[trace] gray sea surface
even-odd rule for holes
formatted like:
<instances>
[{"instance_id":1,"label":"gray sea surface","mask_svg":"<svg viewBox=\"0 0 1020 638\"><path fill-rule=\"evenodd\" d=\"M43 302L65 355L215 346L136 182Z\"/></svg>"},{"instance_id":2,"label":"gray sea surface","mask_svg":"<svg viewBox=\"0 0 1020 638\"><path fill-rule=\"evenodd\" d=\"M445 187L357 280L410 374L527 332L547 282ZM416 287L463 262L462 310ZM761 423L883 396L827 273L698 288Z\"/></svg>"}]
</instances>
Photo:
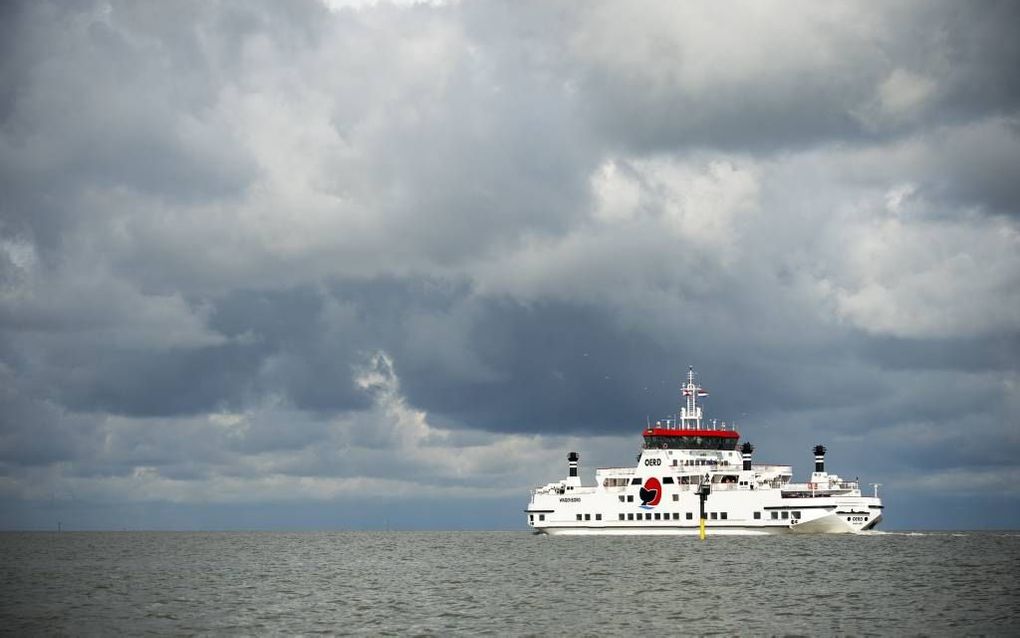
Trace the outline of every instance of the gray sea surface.
<instances>
[{"instance_id":1,"label":"gray sea surface","mask_svg":"<svg viewBox=\"0 0 1020 638\"><path fill-rule=\"evenodd\" d=\"M0 533L0 631L12 635L234 634L495 635L703 635L843 635L1019 635L1020 623L1020 533L877 533L849 536L671 538L659 537L545 537L523 532L353 532L294 533L190 532L19 533Z\"/></svg>"}]
</instances>

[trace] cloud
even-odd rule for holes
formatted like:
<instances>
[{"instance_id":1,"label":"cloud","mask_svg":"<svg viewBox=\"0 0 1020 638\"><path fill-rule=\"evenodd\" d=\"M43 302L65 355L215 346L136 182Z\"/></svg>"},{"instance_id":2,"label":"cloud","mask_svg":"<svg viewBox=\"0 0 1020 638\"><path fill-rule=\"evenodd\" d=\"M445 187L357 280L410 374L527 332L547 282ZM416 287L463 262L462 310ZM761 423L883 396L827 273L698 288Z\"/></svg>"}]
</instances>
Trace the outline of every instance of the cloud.
<instances>
[{"instance_id":1,"label":"cloud","mask_svg":"<svg viewBox=\"0 0 1020 638\"><path fill-rule=\"evenodd\" d=\"M712 391L712 415L733 422L772 460L810 463L809 447L820 440L839 442L835 460L903 489L935 494L910 477L938 467L938 476L979 476L990 455L1008 472L1015 468L1020 315L1020 195L1012 168L1020 162L1020 90L1015 6L931 2L873 6L753 3L707 7L680 5L315 2L148 5L115 2L14 4L3 8L0 66L0 464L7 503L106 502L201 504L344 500L366 491L476 503L478 498L511 499L558 475L568 447L601 465L625 461L643 422L674 410L679 376L694 363Z\"/></svg>"},{"instance_id":2,"label":"cloud","mask_svg":"<svg viewBox=\"0 0 1020 638\"><path fill-rule=\"evenodd\" d=\"M311 418L276 399L242 412L214 412L186 419L106 417L92 424L91 440L98 443L88 456L70 464L51 464L45 459L24 458L6 466L13 471L0 482L0 499L54 499L66 502L124 503L160 501L189 504L354 499L370 495L373 500L487 497L496 499L521 493L536 476L546 475L562 448L579 442L565 437L509 434L475 434L431 425L427 413L410 405L402 393L392 358L383 351L370 354L352 376L356 386L372 398L370 409L328 419ZM24 452L27 444L14 442L15 451ZM34 426L42 425L38 414L32 416ZM57 458L77 458L72 453Z\"/></svg>"}]
</instances>

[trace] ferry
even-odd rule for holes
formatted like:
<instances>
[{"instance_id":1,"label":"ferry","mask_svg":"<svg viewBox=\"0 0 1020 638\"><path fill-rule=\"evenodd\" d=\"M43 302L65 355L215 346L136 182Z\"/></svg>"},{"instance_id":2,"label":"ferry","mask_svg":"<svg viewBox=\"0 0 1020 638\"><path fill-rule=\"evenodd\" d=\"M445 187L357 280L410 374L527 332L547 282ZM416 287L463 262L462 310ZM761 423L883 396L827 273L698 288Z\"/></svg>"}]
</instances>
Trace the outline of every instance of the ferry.
<instances>
[{"instance_id":1,"label":"ferry","mask_svg":"<svg viewBox=\"0 0 1020 638\"><path fill-rule=\"evenodd\" d=\"M882 519L883 506L875 483L872 496L863 495L858 480L846 480L825 470L825 446L814 446L814 469L807 482L795 483L791 466L753 463L754 446L747 441L738 447L740 435L734 428L704 420L699 400L709 394L695 382L695 372L691 366L681 392L686 401L676 416L648 425L643 432L643 444L635 467L597 468L594 485L583 485L579 475L579 453L568 453L567 477L533 490L526 512L528 526L537 533L552 535L754 535L798 533L853 533L875 528Z\"/></svg>"}]
</instances>

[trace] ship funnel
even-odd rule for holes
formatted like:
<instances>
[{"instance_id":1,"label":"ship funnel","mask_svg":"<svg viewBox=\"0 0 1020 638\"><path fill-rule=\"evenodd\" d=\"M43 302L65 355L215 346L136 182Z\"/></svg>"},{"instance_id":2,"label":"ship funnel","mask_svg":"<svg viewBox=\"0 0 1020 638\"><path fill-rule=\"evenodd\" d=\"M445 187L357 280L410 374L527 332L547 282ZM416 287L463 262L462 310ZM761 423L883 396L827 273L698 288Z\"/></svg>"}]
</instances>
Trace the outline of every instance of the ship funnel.
<instances>
[{"instance_id":1,"label":"ship funnel","mask_svg":"<svg viewBox=\"0 0 1020 638\"><path fill-rule=\"evenodd\" d=\"M815 463L815 473L821 473L825 472L824 466L825 464L825 457L826 449L824 445L817 445L814 447Z\"/></svg>"},{"instance_id":2,"label":"ship funnel","mask_svg":"<svg viewBox=\"0 0 1020 638\"><path fill-rule=\"evenodd\" d=\"M568 464L568 477L578 477L578 470L579 454L576 452L569 452L567 456Z\"/></svg>"},{"instance_id":3,"label":"ship funnel","mask_svg":"<svg viewBox=\"0 0 1020 638\"><path fill-rule=\"evenodd\" d=\"M751 470L752 460L752 455L755 447L749 442L744 442L741 448L743 466L743 470L747 471Z\"/></svg>"}]
</instances>

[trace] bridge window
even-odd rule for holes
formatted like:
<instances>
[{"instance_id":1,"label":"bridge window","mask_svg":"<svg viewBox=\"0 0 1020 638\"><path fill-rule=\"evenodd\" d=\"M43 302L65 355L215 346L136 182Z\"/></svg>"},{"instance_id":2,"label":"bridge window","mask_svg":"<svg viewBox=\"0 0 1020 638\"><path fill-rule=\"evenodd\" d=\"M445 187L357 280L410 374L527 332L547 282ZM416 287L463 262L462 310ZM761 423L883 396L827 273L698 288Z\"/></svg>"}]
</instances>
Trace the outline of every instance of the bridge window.
<instances>
[{"instance_id":1,"label":"bridge window","mask_svg":"<svg viewBox=\"0 0 1020 638\"><path fill-rule=\"evenodd\" d=\"M689 449L712 450L735 450L738 439L734 437L704 436L644 436L644 449Z\"/></svg>"},{"instance_id":2,"label":"bridge window","mask_svg":"<svg viewBox=\"0 0 1020 638\"><path fill-rule=\"evenodd\" d=\"M627 495L627 502L633 502L634 500L634 496L632 495Z\"/></svg>"}]
</instances>

